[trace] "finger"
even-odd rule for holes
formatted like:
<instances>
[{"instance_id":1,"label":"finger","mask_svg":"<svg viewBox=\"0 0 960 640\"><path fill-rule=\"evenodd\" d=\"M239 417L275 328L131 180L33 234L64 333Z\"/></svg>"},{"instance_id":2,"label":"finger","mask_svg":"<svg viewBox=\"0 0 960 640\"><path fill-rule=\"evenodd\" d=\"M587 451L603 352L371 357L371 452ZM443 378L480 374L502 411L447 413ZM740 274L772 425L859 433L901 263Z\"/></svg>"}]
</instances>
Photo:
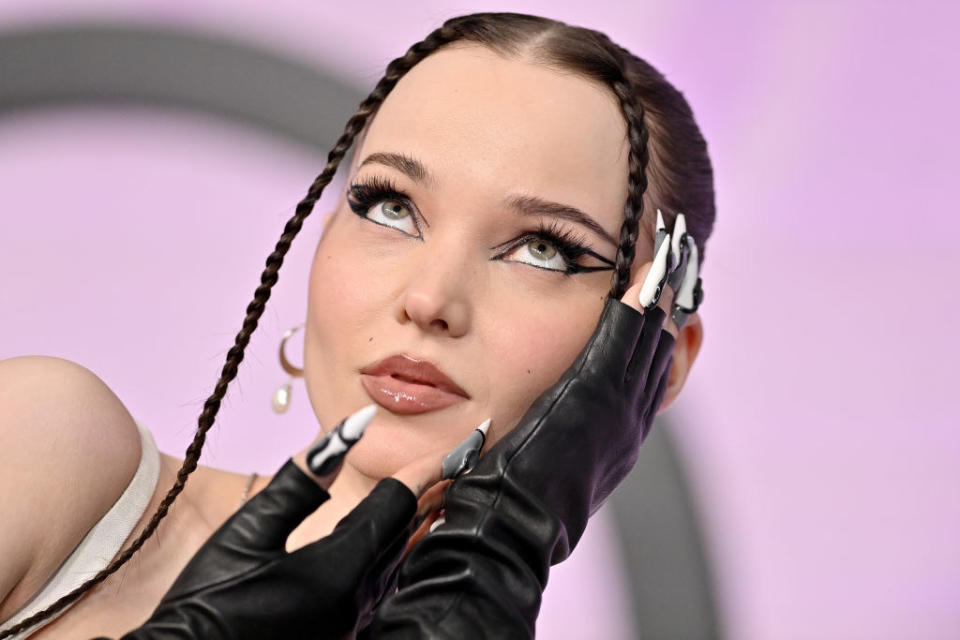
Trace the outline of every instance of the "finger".
<instances>
[{"instance_id":1,"label":"finger","mask_svg":"<svg viewBox=\"0 0 960 640\"><path fill-rule=\"evenodd\" d=\"M671 235L671 252L672 256L671 261L675 265L668 278L668 284L674 292L678 291L680 285L683 281L689 261L690 249L689 243L692 238L686 233L685 215L681 213L677 215Z\"/></svg>"},{"instance_id":2,"label":"finger","mask_svg":"<svg viewBox=\"0 0 960 640\"><path fill-rule=\"evenodd\" d=\"M672 337L669 333L663 330L663 325L666 314L661 308L656 306L644 312L646 321L641 329L640 334L626 370L625 381L639 389L644 389L647 384L652 366L655 360L661 339L664 335ZM672 339L670 345L672 349Z\"/></svg>"},{"instance_id":3,"label":"finger","mask_svg":"<svg viewBox=\"0 0 960 640\"><path fill-rule=\"evenodd\" d=\"M683 257L678 245L666 231L662 215L658 208L657 215L657 232L655 242L655 257L651 263L642 267L639 274L641 283L628 289L624 297L624 303L633 305L645 315L645 321L635 345L626 370L625 381L635 384L640 390L645 387L660 344L667 313L658 304L664 291L664 287L671 275L672 262L678 254ZM673 232L679 232L686 238L685 223L683 216L678 216ZM639 292L634 288L639 286Z\"/></svg>"},{"instance_id":4,"label":"finger","mask_svg":"<svg viewBox=\"0 0 960 640\"><path fill-rule=\"evenodd\" d=\"M488 418L470 434L460 444L444 457L442 464L442 479L448 479L455 478L475 465L486 440L486 435L492 419Z\"/></svg>"},{"instance_id":5,"label":"finger","mask_svg":"<svg viewBox=\"0 0 960 640\"><path fill-rule=\"evenodd\" d=\"M653 261L639 269L636 278L641 284L631 286L622 298L623 302L641 310L649 309L656 304L667 311L668 317L665 323L666 330L677 337L688 315L697 309L693 296L703 294L698 290L694 294L698 271L697 248L692 235L687 233L684 213L677 214L672 232L667 234L661 211L657 210L657 226ZM677 304L679 292L686 282L685 303Z\"/></svg>"},{"instance_id":6,"label":"finger","mask_svg":"<svg viewBox=\"0 0 960 640\"><path fill-rule=\"evenodd\" d=\"M490 422L489 418L472 432L452 451L444 455L443 452L435 451L423 455L395 473L392 477L402 482L419 498L424 492L442 479L455 476L445 476L449 472L464 469L476 463L481 449L485 441L485 435Z\"/></svg>"},{"instance_id":7,"label":"finger","mask_svg":"<svg viewBox=\"0 0 960 640\"><path fill-rule=\"evenodd\" d=\"M360 438L375 414L377 408L375 404L371 404L356 412L339 423L331 432L326 435L308 451L305 462L310 471L316 476L319 483L327 489L332 484L339 472L340 467L348 451Z\"/></svg>"},{"instance_id":8,"label":"finger","mask_svg":"<svg viewBox=\"0 0 960 640\"><path fill-rule=\"evenodd\" d=\"M699 251L694 237L686 233L689 256L686 268L675 297L671 313L671 318L678 330L682 328L690 315L697 311L703 299L702 281L699 275Z\"/></svg>"},{"instance_id":9,"label":"finger","mask_svg":"<svg viewBox=\"0 0 960 640\"><path fill-rule=\"evenodd\" d=\"M444 498L446 489L453 480L442 480L425 491L418 501L418 511L417 509L418 518L425 517L430 513L441 509L444 505Z\"/></svg>"},{"instance_id":10,"label":"finger","mask_svg":"<svg viewBox=\"0 0 960 640\"><path fill-rule=\"evenodd\" d=\"M657 246L653 262L643 280L637 299L640 307L645 311L652 309L658 303L669 274L671 257L670 234L666 234Z\"/></svg>"},{"instance_id":11,"label":"finger","mask_svg":"<svg viewBox=\"0 0 960 640\"><path fill-rule=\"evenodd\" d=\"M433 524L443 511L445 491L453 480L442 480L428 489L419 499L417 513L413 526L414 531L408 543L404 556L426 535L430 532Z\"/></svg>"},{"instance_id":12,"label":"finger","mask_svg":"<svg viewBox=\"0 0 960 640\"><path fill-rule=\"evenodd\" d=\"M442 510L438 509L433 511L428 512L422 519L418 519L417 526L414 532L411 536L404 551L403 558L405 559L407 555L423 538L431 532L435 524L442 516Z\"/></svg>"},{"instance_id":13,"label":"finger","mask_svg":"<svg viewBox=\"0 0 960 640\"><path fill-rule=\"evenodd\" d=\"M255 551L269 551L282 550L289 535L303 520L329 498L329 493L291 459L288 460L266 487L251 498L212 536L228 548Z\"/></svg>"},{"instance_id":14,"label":"finger","mask_svg":"<svg viewBox=\"0 0 960 640\"><path fill-rule=\"evenodd\" d=\"M349 601L377 601L388 579L406 547L417 506L416 497L404 483L389 477L379 481L367 496L342 519L330 534L297 550L290 555L290 561L307 567L336 582L324 596L334 598L342 597Z\"/></svg>"}]
</instances>

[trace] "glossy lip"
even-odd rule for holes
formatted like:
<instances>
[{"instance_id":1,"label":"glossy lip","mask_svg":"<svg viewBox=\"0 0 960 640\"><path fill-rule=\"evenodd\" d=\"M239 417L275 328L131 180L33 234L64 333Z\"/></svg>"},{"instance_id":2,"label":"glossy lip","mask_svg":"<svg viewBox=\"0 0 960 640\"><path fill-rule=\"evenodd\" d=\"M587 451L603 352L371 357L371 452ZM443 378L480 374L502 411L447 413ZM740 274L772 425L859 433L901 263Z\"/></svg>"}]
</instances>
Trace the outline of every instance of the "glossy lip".
<instances>
[{"instance_id":1,"label":"glossy lip","mask_svg":"<svg viewBox=\"0 0 960 640\"><path fill-rule=\"evenodd\" d=\"M366 366L360 370L362 384L372 398L379 404L395 413L406 414L414 414L437 410L470 398L469 394L446 375L433 363L404 354L396 354Z\"/></svg>"}]
</instances>

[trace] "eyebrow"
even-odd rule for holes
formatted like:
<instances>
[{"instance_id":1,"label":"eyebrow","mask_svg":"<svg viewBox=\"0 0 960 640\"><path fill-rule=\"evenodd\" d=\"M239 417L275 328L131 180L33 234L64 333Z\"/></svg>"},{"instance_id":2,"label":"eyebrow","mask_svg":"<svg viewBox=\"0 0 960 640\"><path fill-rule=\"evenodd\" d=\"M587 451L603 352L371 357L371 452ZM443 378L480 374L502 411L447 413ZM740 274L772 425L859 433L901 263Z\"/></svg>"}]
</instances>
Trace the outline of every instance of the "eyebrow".
<instances>
[{"instance_id":1,"label":"eyebrow","mask_svg":"<svg viewBox=\"0 0 960 640\"><path fill-rule=\"evenodd\" d=\"M514 211L522 215L555 217L581 224L593 231L603 239L614 246L618 246L618 242L601 226L592 217L575 207L550 201L536 196L524 195L506 197L505 204ZM435 176L417 159L404 154L389 152L375 152L366 157L357 168L359 169L369 164L378 164L398 170L415 182L434 188L438 183Z\"/></svg>"}]
</instances>

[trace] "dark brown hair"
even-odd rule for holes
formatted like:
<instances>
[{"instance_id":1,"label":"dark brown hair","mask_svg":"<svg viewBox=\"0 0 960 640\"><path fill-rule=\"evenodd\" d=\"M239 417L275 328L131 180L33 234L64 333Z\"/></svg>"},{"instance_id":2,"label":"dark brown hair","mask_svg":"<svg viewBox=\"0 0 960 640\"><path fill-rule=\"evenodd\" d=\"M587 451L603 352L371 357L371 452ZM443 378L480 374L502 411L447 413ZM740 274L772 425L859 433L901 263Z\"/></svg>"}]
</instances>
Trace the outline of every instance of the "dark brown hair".
<instances>
[{"instance_id":1,"label":"dark brown hair","mask_svg":"<svg viewBox=\"0 0 960 640\"><path fill-rule=\"evenodd\" d=\"M603 33L536 16L512 13L478 13L450 19L388 65L385 74L347 123L344 132L329 153L327 164L297 205L265 267L233 346L228 352L222 372L199 417L197 429L175 482L142 532L112 563L79 587L45 609L0 634L0 640L28 628L56 613L112 574L130 558L154 532L196 468L207 433L212 426L229 383L235 377L246 348L264 310L289 247L354 142L398 81L421 60L451 42L479 43L507 57L527 57L534 62L575 73L608 86L617 98L626 121L630 146L628 185L629 189L609 295L620 299L628 286L641 218L660 207L669 230L677 213L685 213L687 229L698 245L702 264L705 243L714 225L715 211L712 168L704 140L686 100L654 67L615 44Z\"/></svg>"}]
</instances>

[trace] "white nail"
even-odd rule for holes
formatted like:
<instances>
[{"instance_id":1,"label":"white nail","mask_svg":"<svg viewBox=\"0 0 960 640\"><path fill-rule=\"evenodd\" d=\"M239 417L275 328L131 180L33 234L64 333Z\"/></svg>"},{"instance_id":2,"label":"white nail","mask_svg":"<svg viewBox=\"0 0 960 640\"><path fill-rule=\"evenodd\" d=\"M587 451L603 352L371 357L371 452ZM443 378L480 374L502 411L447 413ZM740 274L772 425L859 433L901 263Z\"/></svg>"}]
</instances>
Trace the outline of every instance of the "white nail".
<instances>
[{"instance_id":1,"label":"white nail","mask_svg":"<svg viewBox=\"0 0 960 640\"><path fill-rule=\"evenodd\" d=\"M694 292L698 276L699 267L698 260L698 249L693 237L688 235L690 251L687 269L683 280L676 295L674 305L682 308L689 309L694 308Z\"/></svg>"},{"instance_id":2,"label":"white nail","mask_svg":"<svg viewBox=\"0 0 960 640\"><path fill-rule=\"evenodd\" d=\"M341 429L341 435L345 440L352 441L359 439L374 416L377 410L377 404L371 404L356 412L347 418Z\"/></svg>"},{"instance_id":3,"label":"white nail","mask_svg":"<svg viewBox=\"0 0 960 640\"><path fill-rule=\"evenodd\" d=\"M438 527L445 523L445 517L441 516L431 524L429 528L429 532L433 532Z\"/></svg>"},{"instance_id":4,"label":"white nail","mask_svg":"<svg viewBox=\"0 0 960 640\"><path fill-rule=\"evenodd\" d=\"M643 283L638 297L640 305L644 308L646 308L655 302L655 297L658 297L658 288L666 273L667 257L670 246L670 236L663 242Z\"/></svg>"},{"instance_id":5,"label":"white nail","mask_svg":"<svg viewBox=\"0 0 960 640\"><path fill-rule=\"evenodd\" d=\"M672 235L671 247L673 256L673 263L675 267L679 266L682 254L681 240L683 235L686 231L684 214L680 213L676 218Z\"/></svg>"},{"instance_id":6,"label":"white nail","mask_svg":"<svg viewBox=\"0 0 960 640\"><path fill-rule=\"evenodd\" d=\"M476 428L479 430L486 436L488 431L489 426L491 423L491 419L489 418L482 423Z\"/></svg>"},{"instance_id":7,"label":"white nail","mask_svg":"<svg viewBox=\"0 0 960 640\"><path fill-rule=\"evenodd\" d=\"M656 231L665 230L665 224L662 215L661 211L658 207L657 212L657 224Z\"/></svg>"}]
</instances>

